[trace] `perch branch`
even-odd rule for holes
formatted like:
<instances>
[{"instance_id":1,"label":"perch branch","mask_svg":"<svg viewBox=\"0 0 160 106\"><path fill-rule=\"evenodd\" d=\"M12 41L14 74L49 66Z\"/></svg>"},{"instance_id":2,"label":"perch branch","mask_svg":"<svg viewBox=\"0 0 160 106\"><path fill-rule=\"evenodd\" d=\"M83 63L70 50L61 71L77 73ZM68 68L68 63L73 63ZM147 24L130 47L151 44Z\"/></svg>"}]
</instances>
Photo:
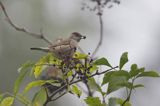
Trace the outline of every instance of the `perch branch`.
<instances>
[{"instance_id":1,"label":"perch branch","mask_svg":"<svg viewBox=\"0 0 160 106\"><path fill-rule=\"evenodd\" d=\"M8 23L16 30L22 32L26 33L27 34L32 36L33 37L44 40L46 42L51 45L52 45L52 42L45 37L41 29L39 34L30 32L26 29L25 28L21 28L14 24L10 18L5 8L5 7L1 1L0 2L0 7L1 7L4 14Z\"/></svg>"}]
</instances>

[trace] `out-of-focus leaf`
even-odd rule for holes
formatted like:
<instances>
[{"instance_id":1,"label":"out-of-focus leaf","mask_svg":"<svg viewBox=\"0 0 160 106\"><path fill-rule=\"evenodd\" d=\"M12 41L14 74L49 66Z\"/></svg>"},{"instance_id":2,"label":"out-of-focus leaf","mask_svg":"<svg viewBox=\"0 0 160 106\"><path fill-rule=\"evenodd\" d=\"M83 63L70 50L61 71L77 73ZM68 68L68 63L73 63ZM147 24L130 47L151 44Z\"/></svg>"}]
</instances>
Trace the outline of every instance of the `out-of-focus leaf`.
<instances>
[{"instance_id":1,"label":"out-of-focus leaf","mask_svg":"<svg viewBox=\"0 0 160 106\"><path fill-rule=\"evenodd\" d=\"M105 65L109 67L112 67L106 58L101 58L97 60L93 63L96 65Z\"/></svg>"},{"instance_id":2,"label":"out-of-focus leaf","mask_svg":"<svg viewBox=\"0 0 160 106\"><path fill-rule=\"evenodd\" d=\"M71 70L67 73L67 77L69 77L73 75L73 72Z\"/></svg>"},{"instance_id":3,"label":"out-of-focus leaf","mask_svg":"<svg viewBox=\"0 0 160 106\"><path fill-rule=\"evenodd\" d=\"M24 64L17 70L19 71L19 75L14 84L14 93L15 95L18 91L20 87L21 82L23 81L28 72L28 70L27 69L34 66L34 63L30 62L28 62Z\"/></svg>"},{"instance_id":4,"label":"out-of-focus leaf","mask_svg":"<svg viewBox=\"0 0 160 106\"><path fill-rule=\"evenodd\" d=\"M47 64L45 60L47 58L43 57L35 64L34 70L33 68L35 78L38 78L41 74L45 65L43 64Z\"/></svg>"},{"instance_id":5,"label":"out-of-focus leaf","mask_svg":"<svg viewBox=\"0 0 160 106\"><path fill-rule=\"evenodd\" d=\"M143 72L136 77L160 77L160 76L157 72L153 71L146 71L148 72Z\"/></svg>"},{"instance_id":6,"label":"out-of-focus leaf","mask_svg":"<svg viewBox=\"0 0 160 106\"><path fill-rule=\"evenodd\" d=\"M60 60L55 57L50 53L49 53L45 56L41 57L37 63L36 63L34 68L33 69L34 74L35 78L38 78L41 74L44 69L47 65L48 64L58 65L62 62Z\"/></svg>"},{"instance_id":7,"label":"out-of-focus leaf","mask_svg":"<svg viewBox=\"0 0 160 106\"><path fill-rule=\"evenodd\" d=\"M4 95L4 94L0 94L0 104L3 99Z\"/></svg>"},{"instance_id":8,"label":"out-of-focus leaf","mask_svg":"<svg viewBox=\"0 0 160 106\"><path fill-rule=\"evenodd\" d=\"M47 96L46 93L45 88L43 88L35 94L33 99L32 102L32 106L43 106L43 105L46 101L47 100Z\"/></svg>"},{"instance_id":9,"label":"out-of-focus leaf","mask_svg":"<svg viewBox=\"0 0 160 106\"><path fill-rule=\"evenodd\" d=\"M124 52L121 57L120 60L119 67L120 71L123 67L128 61L128 52Z\"/></svg>"},{"instance_id":10,"label":"out-of-focus leaf","mask_svg":"<svg viewBox=\"0 0 160 106\"><path fill-rule=\"evenodd\" d=\"M30 82L26 87L25 86L24 93L26 93L31 89L34 87L38 87L44 85L46 83L48 83L54 86L59 86L59 84L57 80L36 80L38 81L34 81Z\"/></svg>"},{"instance_id":11,"label":"out-of-focus leaf","mask_svg":"<svg viewBox=\"0 0 160 106\"><path fill-rule=\"evenodd\" d=\"M85 99L83 100L87 103L85 104L88 104L88 106L104 106L106 105L102 104L99 98L100 97L88 97Z\"/></svg>"},{"instance_id":12,"label":"out-of-focus leaf","mask_svg":"<svg viewBox=\"0 0 160 106\"><path fill-rule=\"evenodd\" d=\"M25 96L19 93L16 95L16 97L19 101L25 105L29 106L31 103L29 99Z\"/></svg>"},{"instance_id":13,"label":"out-of-focus leaf","mask_svg":"<svg viewBox=\"0 0 160 106\"><path fill-rule=\"evenodd\" d=\"M7 97L3 99L0 105L1 106L11 106L13 104L14 98L12 97Z\"/></svg>"},{"instance_id":14,"label":"out-of-focus leaf","mask_svg":"<svg viewBox=\"0 0 160 106\"><path fill-rule=\"evenodd\" d=\"M75 94L79 97L81 96L82 92L76 85L72 85L71 92Z\"/></svg>"},{"instance_id":15,"label":"out-of-focus leaf","mask_svg":"<svg viewBox=\"0 0 160 106\"><path fill-rule=\"evenodd\" d=\"M80 59L85 59L89 56L88 55L80 53L81 52L75 52L73 56L73 58Z\"/></svg>"},{"instance_id":16,"label":"out-of-focus leaf","mask_svg":"<svg viewBox=\"0 0 160 106\"><path fill-rule=\"evenodd\" d=\"M89 78L88 83L89 87L93 90L97 91L103 94L101 87L97 84L94 78Z\"/></svg>"},{"instance_id":17,"label":"out-of-focus leaf","mask_svg":"<svg viewBox=\"0 0 160 106\"><path fill-rule=\"evenodd\" d=\"M118 104L121 106L124 102L125 101L120 98L116 98L117 105ZM128 102L127 102L122 106L133 106Z\"/></svg>"},{"instance_id":18,"label":"out-of-focus leaf","mask_svg":"<svg viewBox=\"0 0 160 106\"><path fill-rule=\"evenodd\" d=\"M43 80L36 80L38 81L33 81L28 84L27 85L25 88L23 93L25 94L31 89L34 87L39 87L45 84L47 82Z\"/></svg>"},{"instance_id":19,"label":"out-of-focus leaf","mask_svg":"<svg viewBox=\"0 0 160 106\"><path fill-rule=\"evenodd\" d=\"M46 57L47 60L46 61L47 63L56 65L60 65L62 61L56 57L51 53L48 53Z\"/></svg>"},{"instance_id":20,"label":"out-of-focus leaf","mask_svg":"<svg viewBox=\"0 0 160 106\"><path fill-rule=\"evenodd\" d=\"M109 98L109 101L108 106L116 106L116 103L117 99L115 98Z\"/></svg>"}]
</instances>

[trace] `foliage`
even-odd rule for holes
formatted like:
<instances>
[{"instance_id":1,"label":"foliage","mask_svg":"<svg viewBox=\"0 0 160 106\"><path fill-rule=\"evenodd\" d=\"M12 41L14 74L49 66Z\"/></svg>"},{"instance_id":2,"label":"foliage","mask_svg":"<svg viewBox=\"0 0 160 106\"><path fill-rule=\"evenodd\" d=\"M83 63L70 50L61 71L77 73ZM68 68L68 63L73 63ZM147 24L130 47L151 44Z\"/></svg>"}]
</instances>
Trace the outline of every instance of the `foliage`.
<instances>
[{"instance_id":1,"label":"foliage","mask_svg":"<svg viewBox=\"0 0 160 106\"><path fill-rule=\"evenodd\" d=\"M127 52L123 53L121 57L120 56L119 66L113 67L111 65L107 59L103 57L103 58L92 60L89 55L83 54L82 54L78 52L74 53L79 56L74 56L71 60L66 63L65 64L63 60L60 60L56 58L50 53L44 56L38 61L34 63L32 62L28 62L22 65L19 69L19 76L15 82L13 91L13 95L11 94L7 95L5 94L1 94L0 99L0 106L10 106L15 102L13 101L17 100L23 104L29 106L31 105L36 106L40 106L44 105L44 106L49 102L56 100L62 96L67 93L70 93L75 95L80 98L83 92L84 94L84 90L80 87L76 85L80 82L85 83L89 88L90 91L93 95L93 92L98 92L100 93L102 97L95 97L92 95L87 95L85 99L84 100L88 106L114 106L118 104L122 106L131 106L130 102L129 104L129 99L131 95L133 89L139 88L140 87L144 87L144 85L142 84L135 84L135 80L139 78L148 77L159 77L158 73L154 71L145 71L145 68L138 67L137 64L132 64L129 70L124 69L124 65L128 62L128 54ZM111 93L123 88L127 88L128 95L126 100L122 100L121 98L109 98L108 103L107 102L105 98L107 96ZM42 77L42 74L43 70L46 74L48 71L48 67L51 67L51 65L60 69L63 73L61 77L59 77L45 76L49 78L41 78L39 80L40 75ZM21 83L25 82L25 77L33 77L34 79L28 83L22 92L19 91ZM35 93L33 98L31 100L27 99L27 93L31 91L31 90L36 87L39 91ZM31 75L26 73L35 73L37 64L42 67L45 65L45 68L39 68L38 71L38 77L34 74ZM103 77L103 79L101 83L97 83L96 80L94 76L99 76ZM109 69L106 70L101 72L98 67L102 66L102 65ZM103 92L102 88L104 85L108 85ZM92 66L96 67L94 71ZM104 97L103 101L100 99ZM65 65L69 63L69 65Z\"/></svg>"}]
</instances>

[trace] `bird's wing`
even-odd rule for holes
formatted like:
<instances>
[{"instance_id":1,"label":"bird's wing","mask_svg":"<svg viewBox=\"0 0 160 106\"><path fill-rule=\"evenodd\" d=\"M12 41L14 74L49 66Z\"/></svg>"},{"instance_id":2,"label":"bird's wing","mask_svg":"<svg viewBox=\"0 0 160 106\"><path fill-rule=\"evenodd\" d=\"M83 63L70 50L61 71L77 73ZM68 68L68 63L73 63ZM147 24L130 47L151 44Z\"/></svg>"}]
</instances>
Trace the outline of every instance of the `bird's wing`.
<instances>
[{"instance_id":1,"label":"bird's wing","mask_svg":"<svg viewBox=\"0 0 160 106\"><path fill-rule=\"evenodd\" d=\"M70 45L71 40L69 39L65 39L67 40L60 39L62 40L59 40L49 47L52 48L59 46L66 45Z\"/></svg>"}]
</instances>

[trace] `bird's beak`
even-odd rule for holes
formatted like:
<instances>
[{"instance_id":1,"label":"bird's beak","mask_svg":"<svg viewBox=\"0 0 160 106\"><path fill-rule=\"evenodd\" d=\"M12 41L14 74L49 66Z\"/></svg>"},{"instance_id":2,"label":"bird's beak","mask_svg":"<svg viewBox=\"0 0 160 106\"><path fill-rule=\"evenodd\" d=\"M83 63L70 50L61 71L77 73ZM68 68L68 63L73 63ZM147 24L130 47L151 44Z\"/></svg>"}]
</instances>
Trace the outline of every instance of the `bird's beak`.
<instances>
[{"instance_id":1,"label":"bird's beak","mask_svg":"<svg viewBox=\"0 0 160 106\"><path fill-rule=\"evenodd\" d=\"M86 39L86 36L81 36L81 39Z\"/></svg>"}]
</instances>

